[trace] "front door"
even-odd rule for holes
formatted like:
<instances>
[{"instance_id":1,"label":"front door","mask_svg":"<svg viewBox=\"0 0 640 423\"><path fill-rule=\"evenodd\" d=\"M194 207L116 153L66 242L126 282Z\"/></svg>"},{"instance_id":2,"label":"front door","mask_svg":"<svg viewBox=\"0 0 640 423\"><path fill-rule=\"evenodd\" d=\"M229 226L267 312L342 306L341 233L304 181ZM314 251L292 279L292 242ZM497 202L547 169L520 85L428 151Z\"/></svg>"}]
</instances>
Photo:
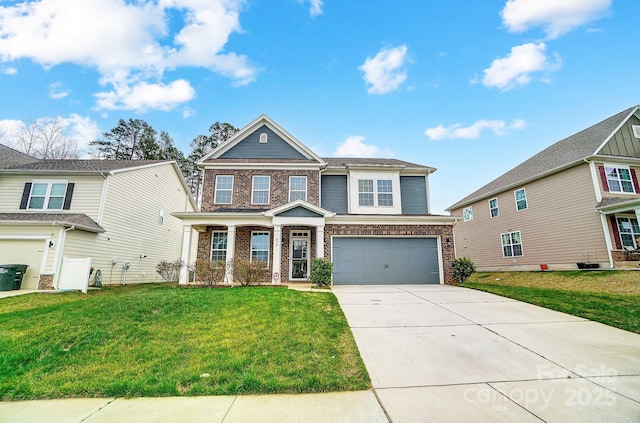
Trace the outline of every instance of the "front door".
<instances>
[{"instance_id":1,"label":"front door","mask_svg":"<svg viewBox=\"0 0 640 423\"><path fill-rule=\"evenodd\" d=\"M310 240L308 231L292 231L290 239L290 280L308 280L309 258L309 250Z\"/></svg>"}]
</instances>

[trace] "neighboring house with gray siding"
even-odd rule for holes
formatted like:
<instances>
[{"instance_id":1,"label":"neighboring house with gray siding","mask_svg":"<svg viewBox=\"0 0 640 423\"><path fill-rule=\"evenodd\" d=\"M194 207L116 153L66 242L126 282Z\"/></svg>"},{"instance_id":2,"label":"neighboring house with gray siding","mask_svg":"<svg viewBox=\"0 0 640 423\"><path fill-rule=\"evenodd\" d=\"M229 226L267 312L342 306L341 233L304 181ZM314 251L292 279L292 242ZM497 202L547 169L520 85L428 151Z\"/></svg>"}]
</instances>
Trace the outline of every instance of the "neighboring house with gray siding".
<instances>
[{"instance_id":1,"label":"neighboring house with gray siding","mask_svg":"<svg viewBox=\"0 0 640 423\"><path fill-rule=\"evenodd\" d=\"M177 212L196 211L197 207L175 162L168 161L54 160L39 160L0 144L0 264L29 264L21 287L27 289L64 287L60 280L64 259L91 258L91 266L101 271L103 284L127 282L148 282L160 280L155 266L161 260L176 260L181 256L183 224L171 214Z\"/></svg>"},{"instance_id":2,"label":"neighboring house with gray siding","mask_svg":"<svg viewBox=\"0 0 640 423\"><path fill-rule=\"evenodd\" d=\"M638 183L640 168L640 106L634 106L554 144L462 199L448 209L459 220L454 231L457 257L470 257L480 270L535 270L546 264L549 269L576 269L584 263L596 265L602 268L627 267L638 267L640 256L632 252L640 247L640 187Z\"/></svg>"},{"instance_id":3,"label":"neighboring house with gray siding","mask_svg":"<svg viewBox=\"0 0 640 423\"><path fill-rule=\"evenodd\" d=\"M233 279L232 265L235 260L262 261L272 284L308 281L312 258L328 258L334 262L333 284L453 283L451 265L453 257L453 217L430 214L428 176L436 170L430 167L394 159L321 158L268 117L262 115L242 129L229 140L201 159L198 164L204 171L202 208L200 212L174 214L184 222L184 245L191 245L193 232L197 231L197 250L183 250L182 260L191 264L197 259L227 261L225 281L230 284ZM187 283L187 272L183 271L181 283Z\"/></svg>"}]
</instances>

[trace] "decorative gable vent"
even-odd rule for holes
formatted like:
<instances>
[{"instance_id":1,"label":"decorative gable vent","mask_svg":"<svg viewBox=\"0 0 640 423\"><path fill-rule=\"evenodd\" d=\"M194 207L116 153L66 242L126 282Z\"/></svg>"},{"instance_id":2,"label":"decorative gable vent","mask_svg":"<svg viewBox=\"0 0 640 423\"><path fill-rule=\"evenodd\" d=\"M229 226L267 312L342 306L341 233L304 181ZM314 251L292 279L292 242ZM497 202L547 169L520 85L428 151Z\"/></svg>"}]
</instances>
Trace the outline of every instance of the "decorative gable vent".
<instances>
[{"instance_id":1,"label":"decorative gable vent","mask_svg":"<svg viewBox=\"0 0 640 423\"><path fill-rule=\"evenodd\" d=\"M259 143L267 143L268 139L268 137L267 133L262 133L260 134Z\"/></svg>"},{"instance_id":2,"label":"decorative gable vent","mask_svg":"<svg viewBox=\"0 0 640 423\"><path fill-rule=\"evenodd\" d=\"M638 139L640 139L640 125L632 125L632 129L634 137Z\"/></svg>"}]
</instances>

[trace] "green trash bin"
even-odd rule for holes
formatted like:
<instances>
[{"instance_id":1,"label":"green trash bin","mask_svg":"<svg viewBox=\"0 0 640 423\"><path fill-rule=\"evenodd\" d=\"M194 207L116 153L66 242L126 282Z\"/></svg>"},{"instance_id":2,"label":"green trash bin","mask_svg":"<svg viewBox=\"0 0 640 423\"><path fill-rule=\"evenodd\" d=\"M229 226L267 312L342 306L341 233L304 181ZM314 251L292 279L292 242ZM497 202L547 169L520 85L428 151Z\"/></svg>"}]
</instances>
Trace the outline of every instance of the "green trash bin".
<instances>
[{"instance_id":1,"label":"green trash bin","mask_svg":"<svg viewBox=\"0 0 640 423\"><path fill-rule=\"evenodd\" d=\"M0 291L20 290L21 286L22 280L26 271L29 266L21 264L4 264L0 266Z\"/></svg>"}]
</instances>

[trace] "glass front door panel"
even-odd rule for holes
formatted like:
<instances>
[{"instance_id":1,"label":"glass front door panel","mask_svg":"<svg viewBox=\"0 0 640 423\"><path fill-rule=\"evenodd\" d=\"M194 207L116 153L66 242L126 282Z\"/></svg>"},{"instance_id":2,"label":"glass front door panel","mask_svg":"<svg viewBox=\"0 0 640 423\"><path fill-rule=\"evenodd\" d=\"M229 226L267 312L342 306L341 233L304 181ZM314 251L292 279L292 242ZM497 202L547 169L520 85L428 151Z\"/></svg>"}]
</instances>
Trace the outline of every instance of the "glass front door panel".
<instances>
[{"instance_id":1,"label":"glass front door panel","mask_svg":"<svg viewBox=\"0 0 640 423\"><path fill-rule=\"evenodd\" d=\"M306 279L308 276L308 249L309 239L293 239L292 242L292 264L291 275L292 279Z\"/></svg>"}]
</instances>

